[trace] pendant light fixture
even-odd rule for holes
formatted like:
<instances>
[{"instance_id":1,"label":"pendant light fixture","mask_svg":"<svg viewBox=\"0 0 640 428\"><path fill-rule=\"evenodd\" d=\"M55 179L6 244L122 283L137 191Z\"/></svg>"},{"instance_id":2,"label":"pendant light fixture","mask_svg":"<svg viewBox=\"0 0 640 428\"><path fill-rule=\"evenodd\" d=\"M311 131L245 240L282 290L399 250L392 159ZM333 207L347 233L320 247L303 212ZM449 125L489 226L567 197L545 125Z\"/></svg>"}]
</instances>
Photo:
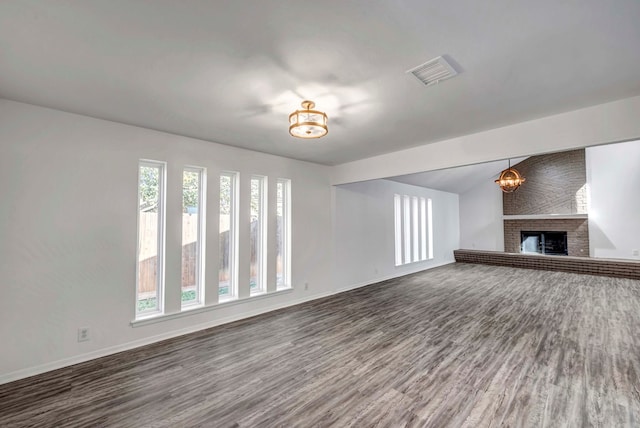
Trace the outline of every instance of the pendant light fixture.
<instances>
[{"instance_id":1,"label":"pendant light fixture","mask_svg":"<svg viewBox=\"0 0 640 428\"><path fill-rule=\"evenodd\" d=\"M289 121L290 125L289 132L292 136L300 138L309 139L320 138L324 136L328 133L328 129L327 125L328 119L326 113L320 111L314 110L315 104L313 101L306 100L301 103L303 110L297 110L289 115Z\"/></svg>"},{"instance_id":2,"label":"pendant light fixture","mask_svg":"<svg viewBox=\"0 0 640 428\"><path fill-rule=\"evenodd\" d=\"M495 182L499 185L502 191L506 193L510 193L516 191L526 180L515 168L511 168L509 158L508 168L502 171L499 177Z\"/></svg>"}]
</instances>

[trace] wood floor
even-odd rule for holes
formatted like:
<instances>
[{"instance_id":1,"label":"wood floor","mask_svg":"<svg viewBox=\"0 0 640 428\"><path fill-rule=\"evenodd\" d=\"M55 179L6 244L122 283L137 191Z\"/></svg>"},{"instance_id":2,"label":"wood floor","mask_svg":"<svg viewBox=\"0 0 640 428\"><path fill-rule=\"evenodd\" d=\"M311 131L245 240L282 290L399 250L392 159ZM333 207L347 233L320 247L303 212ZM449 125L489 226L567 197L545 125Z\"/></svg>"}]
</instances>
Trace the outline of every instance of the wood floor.
<instances>
[{"instance_id":1,"label":"wood floor","mask_svg":"<svg viewBox=\"0 0 640 428\"><path fill-rule=\"evenodd\" d=\"M430 426L434 427L537 426L605 427L640 426L640 281L633 280L457 263L383 283L229 325L82 364L50 374L0 387L0 426L172 427Z\"/></svg>"}]
</instances>

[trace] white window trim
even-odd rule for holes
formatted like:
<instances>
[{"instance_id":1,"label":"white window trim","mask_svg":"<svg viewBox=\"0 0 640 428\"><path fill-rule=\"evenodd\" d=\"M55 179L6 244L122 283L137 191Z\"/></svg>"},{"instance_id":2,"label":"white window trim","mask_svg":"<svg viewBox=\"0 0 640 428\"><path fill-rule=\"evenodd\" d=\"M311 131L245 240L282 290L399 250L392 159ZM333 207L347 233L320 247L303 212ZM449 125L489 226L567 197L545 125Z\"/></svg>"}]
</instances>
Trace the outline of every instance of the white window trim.
<instances>
[{"instance_id":1,"label":"white window trim","mask_svg":"<svg viewBox=\"0 0 640 428\"><path fill-rule=\"evenodd\" d=\"M403 260L404 264L408 264L412 262L411 255L411 208L410 197L407 195L403 195L403 204L402 208L403 212Z\"/></svg>"},{"instance_id":2,"label":"white window trim","mask_svg":"<svg viewBox=\"0 0 640 428\"><path fill-rule=\"evenodd\" d=\"M258 285L255 291L250 290L250 295L259 295L267 292L267 277L266 273L267 269L267 234L268 230L267 221L268 205L267 207L268 180L266 176L252 175L251 180L259 180L259 201L258 224L258 237L257 248L258 252L256 261L258 270L256 274L256 278Z\"/></svg>"},{"instance_id":3,"label":"white window trim","mask_svg":"<svg viewBox=\"0 0 640 428\"><path fill-rule=\"evenodd\" d=\"M402 197L398 194L394 194L394 228L395 250L395 266L400 266L403 264L402 249Z\"/></svg>"},{"instance_id":4,"label":"white window trim","mask_svg":"<svg viewBox=\"0 0 640 428\"><path fill-rule=\"evenodd\" d=\"M420 261L419 250L419 245L420 237L418 224L419 226L418 197L414 196L411 199L411 217L412 247L412 261L416 262Z\"/></svg>"},{"instance_id":5,"label":"white window trim","mask_svg":"<svg viewBox=\"0 0 640 428\"><path fill-rule=\"evenodd\" d=\"M427 246L427 223L426 200L424 197L420 197L420 206L419 210L420 214L420 260L423 261L428 259Z\"/></svg>"},{"instance_id":6,"label":"white window trim","mask_svg":"<svg viewBox=\"0 0 640 428\"><path fill-rule=\"evenodd\" d=\"M283 195L282 199L283 207L283 211L282 238L284 247L282 265L282 285L276 285L277 290L286 290L292 288L291 269L291 250L292 242L291 223L292 225L291 212L292 186L290 179L278 178L276 181L276 186L281 183L283 187Z\"/></svg>"},{"instance_id":7,"label":"white window trim","mask_svg":"<svg viewBox=\"0 0 640 428\"><path fill-rule=\"evenodd\" d=\"M433 225L432 204L432 200L430 197L427 201L427 215L428 229L427 233L428 239L428 259L430 260L434 258L433 241Z\"/></svg>"},{"instance_id":8,"label":"white window trim","mask_svg":"<svg viewBox=\"0 0 640 428\"><path fill-rule=\"evenodd\" d=\"M218 294L218 298L221 302L237 300L239 295L238 281L239 265L238 267L239 253L239 233L238 229L239 217L239 186L240 176L239 172L231 171L221 171L218 180L218 185L220 189L220 178L226 176L231 178L230 199L230 208L229 241L230 245L229 254L229 271L230 275L229 292L226 296ZM219 285L217 291L219 294Z\"/></svg>"},{"instance_id":9,"label":"white window trim","mask_svg":"<svg viewBox=\"0 0 640 428\"><path fill-rule=\"evenodd\" d=\"M288 294L293 292L293 288L285 288L275 291L261 294L239 299L230 299L222 301L216 304L200 306L199 307L191 306L190 309L169 314L150 314L147 316L135 319L130 322L130 326L134 328L158 323L201 313L213 311L218 309L222 309L252 301Z\"/></svg>"}]
</instances>

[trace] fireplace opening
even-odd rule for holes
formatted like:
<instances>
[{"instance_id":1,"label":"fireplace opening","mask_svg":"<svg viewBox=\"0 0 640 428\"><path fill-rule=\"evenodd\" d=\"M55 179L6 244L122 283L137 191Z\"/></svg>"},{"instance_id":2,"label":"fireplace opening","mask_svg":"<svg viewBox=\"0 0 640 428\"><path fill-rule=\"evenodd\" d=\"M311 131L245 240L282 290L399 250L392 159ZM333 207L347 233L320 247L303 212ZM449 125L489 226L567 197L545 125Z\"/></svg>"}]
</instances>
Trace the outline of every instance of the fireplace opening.
<instances>
[{"instance_id":1,"label":"fireplace opening","mask_svg":"<svg viewBox=\"0 0 640 428\"><path fill-rule=\"evenodd\" d=\"M567 238L567 231L561 232L555 231L551 232L531 231L521 231L521 253L531 253L553 255L568 255Z\"/></svg>"}]
</instances>

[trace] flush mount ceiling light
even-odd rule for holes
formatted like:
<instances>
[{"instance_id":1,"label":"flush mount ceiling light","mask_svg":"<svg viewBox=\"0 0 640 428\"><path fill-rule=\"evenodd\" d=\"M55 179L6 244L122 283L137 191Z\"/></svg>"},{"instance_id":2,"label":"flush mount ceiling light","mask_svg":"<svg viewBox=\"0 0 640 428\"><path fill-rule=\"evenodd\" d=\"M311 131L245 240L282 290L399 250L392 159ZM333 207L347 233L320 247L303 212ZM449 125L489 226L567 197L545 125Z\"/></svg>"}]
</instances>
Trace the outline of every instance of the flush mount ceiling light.
<instances>
[{"instance_id":1,"label":"flush mount ceiling light","mask_svg":"<svg viewBox=\"0 0 640 428\"><path fill-rule=\"evenodd\" d=\"M508 168L502 171L499 177L495 182L499 185L502 191L506 193L510 193L516 191L526 180L515 168L511 168L509 159Z\"/></svg>"},{"instance_id":2,"label":"flush mount ceiling light","mask_svg":"<svg viewBox=\"0 0 640 428\"><path fill-rule=\"evenodd\" d=\"M289 129L289 133L295 137L307 139L320 138L324 136L328 133L328 129L327 125L328 119L327 115L323 112L315 110L311 110L316 106L314 102L306 100L301 103L303 110L297 110L289 115L289 121L290 125Z\"/></svg>"}]
</instances>

